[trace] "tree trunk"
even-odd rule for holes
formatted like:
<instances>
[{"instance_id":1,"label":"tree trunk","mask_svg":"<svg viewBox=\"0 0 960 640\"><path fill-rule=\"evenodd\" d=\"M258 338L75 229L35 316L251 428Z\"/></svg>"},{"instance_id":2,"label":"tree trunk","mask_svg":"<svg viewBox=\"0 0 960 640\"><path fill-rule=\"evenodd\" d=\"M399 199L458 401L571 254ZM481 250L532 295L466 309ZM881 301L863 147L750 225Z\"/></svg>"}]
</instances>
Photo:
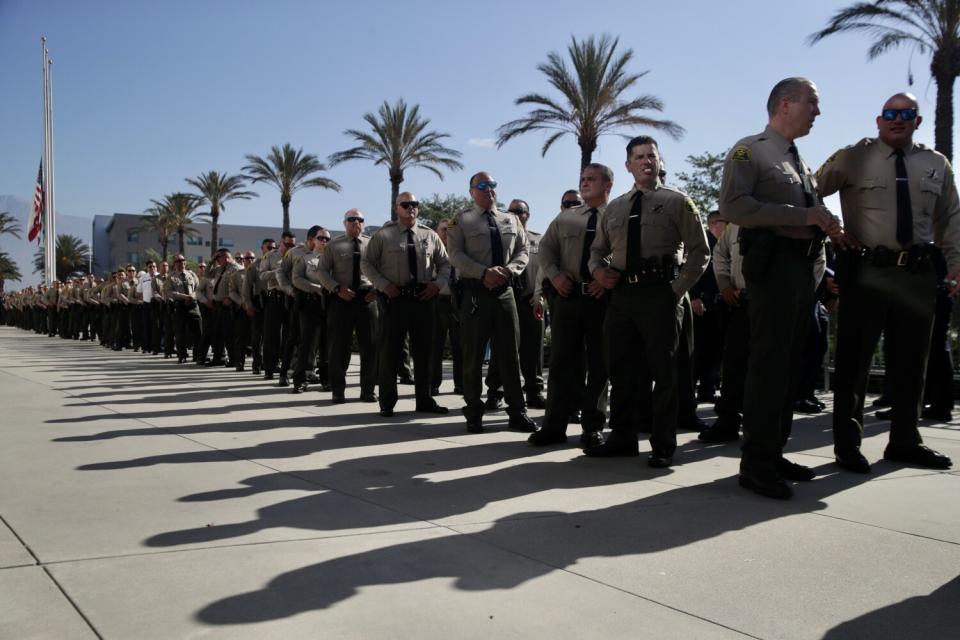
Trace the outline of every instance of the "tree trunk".
<instances>
[{"instance_id":1,"label":"tree trunk","mask_svg":"<svg viewBox=\"0 0 960 640\"><path fill-rule=\"evenodd\" d=\"M283 212L283 232L290 232L290 220L289 209L291 200L287 197L281 196L281 201Z\"/></svg>"},{"instance_id":2,"label":"tree trunk","mask_svg":"<svg viewBox=\"0 0 960 640\"><path fill-rule=\"evenodd\" d=\"M185 256L185 235L184 230L182 227L178 229L178 245L179 249L178 253Z\"/></svg>"},{"instance_id":3,"label":"tree trunk","mask_svg":"<svg viewBox=\"0 0 960 640\"><path fill-rule=\"evenodd\" d=\"M390 180L391 184L391 198L389 210L390 214L390 221L396 221L397 217L395 209L400 186L403 180L402 174L398 175L391 172Z\"/></svg>"},{"instance_id":4,"label":"tree trunk","mask_svg":"<svg viewBox=\"0 0 960 640\"><path fill-rule=\"evenodd\" d=\"M162 243L161 241L162 257L162 261L167 261L168 257L168 241L163 241Z\"/></svg>"},{"instance_id":5,"label":"tree trunk","mask_svg":"<svg viewBox=\"0 0 960 640\"><path fill-rule=\"evenodd\" d=\"M937 94L935 120L935 149L944 155L952 164L952 151L953 145L952 134L954 109L953 105L954 83L956 76L948 72L946 73L939 73L934 77L937 85Z\"/></svg>"},{"instance_id":6,"label":"tree trunk","mask_svg":"<svg viewBox=\"0 0 960 640\"><path fill-rule=\"evenodd\" d=\"M218 237L218 229L219 207L212 205L210 214L211 216L211 258L214 255L218 247L219 238Z\"/></svg>"}]
</instances>

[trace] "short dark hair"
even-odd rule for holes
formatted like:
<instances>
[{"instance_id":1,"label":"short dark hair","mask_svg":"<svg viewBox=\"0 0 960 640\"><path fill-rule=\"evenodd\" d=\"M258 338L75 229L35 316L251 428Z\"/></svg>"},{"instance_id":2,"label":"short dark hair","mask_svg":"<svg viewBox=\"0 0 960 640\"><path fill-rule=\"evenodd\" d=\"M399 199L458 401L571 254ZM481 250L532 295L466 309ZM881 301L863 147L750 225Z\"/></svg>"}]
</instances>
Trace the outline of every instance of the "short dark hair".
<instances>
[{"instance_id":1,"label":"short dark hair","mask_svg":"<svg viewBox=\"0 0 960 640\"><path fill-rule=\"evenodd\" d=\"M157 266L154 260L148 260L145 264L145 266L149 267L151 265Z\"/></svg>"},{"instance_id":2,"label":"short dark hair","mask_svg":"<svg viewBox=\"0 0 960 640\"><path fill-rule=\"evenodd\" d=\"M768 115L772 117L776 112L780 101L785 98L792 102L799 100L804 86L812 86L812 82L806 78L802 77L789 77L778 82L772 89L767 102L767 109Z\"/></svg>"},{"instance_id":3,"label":"short dark hair","mask_svg":"<svg viewBox=\"0 0 960 640\"><path fill-rule=\"evenodd\" d=\"M273 243L277 242L272 238L264 238L261 243L261 247L264 245Z\"/></svg>"},{"instance_id":4,"label":"short dark hair","mask_svg":"<svg viewBox=\"0 0 960 640\"><path fill-rule=\"evenodd\" d=\"M281 233L281 238L295 238L296 236L295 234L289 231L285 231Z\"/></svg>"},{"instance_id":5,"label":"short dark hair","mask_svg":"<svg viewBox=\"0 0 960 640\"><path fill-rule=\"evenodd\" d=\"M637 146L649 144L654 146L659 150L658 142L650 136L638 136L631 139L626 146L626 151L627 159L629 160L631 155L632 149Z\"/></svg>"},{"instance_id":6,"label":"short dark hair","mask_svg":"<svg viewBox=\"0 0 960 640\"><path fill-rule=\"evenodd\" d=\"M721 218L719 210L713 210L708 213L707 218L708 221L715 220L726 222L726 218Z\"/></svg>"},{"instance_id":7,"label":"short dark hair","mask_svg":"<svg viewBox=\"0 0 960 640\"><path fill-rule=\"evenodd\" d=\"M307 239L311 239L315 238L319 231L323 229L320 225L314 225L308 229L307 235Z\"/></svg>"},{"instance_id":8,"label":"short dark hair","mask_svg":"<svg viewBox=\"0 0 960 640\"><path fill-rule=\"evenodd\" d=\"M614 178L614 174L612 170L605 165L598 163L590 163L581 169L581 175L585 170L590 169L595 170L601 173L608 182L613 182ZM629 157L629 150L628 152L628 159Z\"/></svg>"},{"instance_id":9,"label":"short dark hair","mask_svg":"<svg viewBox=\"0 0 960 640\"><path fill-rule=\"evenodd\" d=\"M485 171L479 171L471 176L469 180L469 186L470 188L474 188L474 181L479 175L487 173L489 173Z\"/></svg>"}]
</instances>

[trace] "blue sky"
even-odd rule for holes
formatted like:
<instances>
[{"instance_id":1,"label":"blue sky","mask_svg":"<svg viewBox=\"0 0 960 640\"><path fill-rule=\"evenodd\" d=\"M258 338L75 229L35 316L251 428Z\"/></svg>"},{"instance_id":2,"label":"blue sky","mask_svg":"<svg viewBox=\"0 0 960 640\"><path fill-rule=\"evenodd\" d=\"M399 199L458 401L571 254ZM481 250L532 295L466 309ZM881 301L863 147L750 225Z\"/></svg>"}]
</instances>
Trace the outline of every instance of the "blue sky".
<instances>
[{"instance_id":1,"label":"blue sky","mask_svg":"<svg viewBox=\"0 0 960 640\"><path fill-rule=\"evenodd\" d=\"M804 40L846 2L815 0L802 4L769 1L577 2L334 2L218 0L114 1L0 0L0 193L31 199L42 142L40 35L46 34L54 64L57 202L59 212L77 216L142 211L153 197L188 188L183 178L211 170L240 172L246 153L265 155L273 144L288 142L322 158L352 145L342 130L362 127L361 115L399 97L418 104L434 129L451 134L448 145L461 151L466 169L441 181L425 170L410 170L403 186L424 199L433 192L465 194L468 175L486 169L500 181L499 199L524 198L531 202L531 226L542 231L557 211L560 194L577 182L580 152L572 136L563 139L541 159L542 134L534 133L511 142L499 150L488 145L499 125L524 113L512 100L528 91L551 92L537 66L551 50L564 51L571 35L612 34L635 53L631 70L651 72L639 82L637 92L655 94L666 103L663 115L687 129L681 140L659 136L669 172L683 171L686 155L727 149L740 137L761 131L766 121L764 103L773 83L787 75L807 75L819 85L823 112L810 135L797 143L807 162L816 166L837 149L875 132L874 117L887 96L906 88L909 51L896 51L868 63L865 37L839 35L811 48ZM296 193L290 210L294 226L317 224L339 228L343 211L359 206L375 224L386 218L389 187L385 168L354 160L326 173L344 187L340 193L311 189ZM281 225L279 195L267 185L256 185L261 198L229 204L223 222ZM918 140L932 145L935 91L924 56L911 61L922 111L931 116L918 132ZM616 171L615 194L630 189L621 138L604 137L594 158Z\"/></svg>"}]
</instances>

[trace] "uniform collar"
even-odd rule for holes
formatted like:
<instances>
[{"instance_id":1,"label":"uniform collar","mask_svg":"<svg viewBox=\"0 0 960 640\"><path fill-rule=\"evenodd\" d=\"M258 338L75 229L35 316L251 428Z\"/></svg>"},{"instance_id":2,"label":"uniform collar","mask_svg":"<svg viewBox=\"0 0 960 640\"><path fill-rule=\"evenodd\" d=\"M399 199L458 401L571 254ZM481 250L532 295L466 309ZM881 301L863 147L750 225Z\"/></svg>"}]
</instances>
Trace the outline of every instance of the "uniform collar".
<instances>
[{"instance_id":1,"label":"uniform collar","mask_svg":"<svg viewBox=\"0 0 960 640\"><path fill-rule=\"evenodd\" d=\"M630 191L626 194L629 199L633 200L638 192L642 191L636 187L636 184L634 184ZM658 179L655 185L652 189L642 192L645 193L651 193L655 192L659 190L664 186L662 182Z\"/></svg>"},{"instance_id":2,"label":"uniform collar","mask_svg":"<svg viewBox=\"0 0 960 640\"><path fill-rule=\"evenodd\" d=\"M896 149L888 144L878 137L876 143L886 159L895 154ZM909 156L916 150L916 143L911 141L910 145L903 148L904 155Z\"/></svg>"},{"instance_id":3,"label":"uniform collar","mask_svg":"<svg viewBox=\"0 0 960 640\"><path fill-rule=\"evenodd\" d=\"M770 140L776 144L785 154L791 146L795 145L795 142L789 140L777 131L769 124L765 128L762 137Z\"/></svg>"}]
</instances>

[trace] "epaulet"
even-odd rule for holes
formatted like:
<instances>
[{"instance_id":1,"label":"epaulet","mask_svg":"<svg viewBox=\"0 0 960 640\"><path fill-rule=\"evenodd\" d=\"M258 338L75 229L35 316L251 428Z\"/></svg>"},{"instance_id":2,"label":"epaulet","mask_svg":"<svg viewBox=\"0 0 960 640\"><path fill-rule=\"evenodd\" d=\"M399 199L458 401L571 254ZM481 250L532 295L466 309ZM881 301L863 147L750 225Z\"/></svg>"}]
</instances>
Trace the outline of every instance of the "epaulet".
<instances>
[{"instance_id":1,"label":"epaulet","mask_svg":"<svg viewBox=\"0 0 960 640\"><path fill-rule=\"evenodd\" d=\"M665 183L660 184L660 188L679 194L683 196L687 196L682 190L675 186Z\"/></svg>"},{"instance_id":2,"label":"epaulet","mask_svg":"<svg viewBox=\"0 0 960 640\"><path fill-rule=\"evenodd\" d=\"M448 226L453 227L458 225L462 216L466 213L470 211L473 207L469 207L461 210L456 213L453 217Z\"/></svg>"}]
</instances>

